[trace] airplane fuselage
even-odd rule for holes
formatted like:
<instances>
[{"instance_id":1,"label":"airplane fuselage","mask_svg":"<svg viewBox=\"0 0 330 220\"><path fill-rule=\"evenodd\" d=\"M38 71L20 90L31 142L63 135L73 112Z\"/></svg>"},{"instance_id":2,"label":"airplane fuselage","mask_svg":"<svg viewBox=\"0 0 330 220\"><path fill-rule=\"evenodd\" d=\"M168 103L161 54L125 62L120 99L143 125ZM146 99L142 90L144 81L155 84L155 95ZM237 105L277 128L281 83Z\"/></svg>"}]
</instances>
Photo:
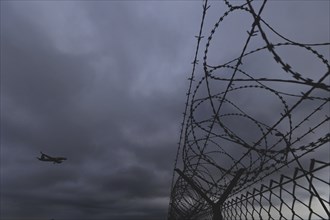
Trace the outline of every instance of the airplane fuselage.
<instances>
[{"instance_id":1,"label":"airplane fuselage","mask_svg":"<svg viewBox=\"0 0 330 220\"><path fill-rule=\"evenodd\" d=\"M67 158L63 157L52 157L45 154L41 152L39 153L41 153L41 157L39 158L37 157L38 160L43 161L57 163L61 163L65 160L67 160Z\"/></svg>"}]
</instances>

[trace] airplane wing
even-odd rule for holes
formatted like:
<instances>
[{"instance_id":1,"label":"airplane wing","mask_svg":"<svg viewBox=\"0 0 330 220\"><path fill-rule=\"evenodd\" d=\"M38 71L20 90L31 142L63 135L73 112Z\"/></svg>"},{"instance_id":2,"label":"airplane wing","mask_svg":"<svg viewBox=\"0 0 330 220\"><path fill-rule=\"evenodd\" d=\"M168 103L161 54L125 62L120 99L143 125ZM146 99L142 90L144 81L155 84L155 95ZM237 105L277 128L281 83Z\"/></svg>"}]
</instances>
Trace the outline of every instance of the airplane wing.
<instances>
[{"instance_id":1,"label":"airplane wing","mask_svg":"<svg viewBox=\"0 0 330 220\"><path fill-rule=\"evenodd\" d=\"M42 152L42 157L44 157L50 160L54 160L55 158L50 156L43 153Z\"/></svg>"}]
</instances>

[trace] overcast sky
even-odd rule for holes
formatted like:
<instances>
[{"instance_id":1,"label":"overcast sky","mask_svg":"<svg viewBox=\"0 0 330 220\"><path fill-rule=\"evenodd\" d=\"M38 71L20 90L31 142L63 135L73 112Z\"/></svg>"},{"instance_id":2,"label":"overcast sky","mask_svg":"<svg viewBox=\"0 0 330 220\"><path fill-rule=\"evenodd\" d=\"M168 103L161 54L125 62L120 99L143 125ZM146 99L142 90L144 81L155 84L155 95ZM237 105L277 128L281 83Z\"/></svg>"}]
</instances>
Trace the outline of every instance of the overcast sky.
<instances>
[{"instance_id":1,"label":"overcast sky","mask_svg":"<svg viewBox=\"0 0 330 220\"><path fill-rule=\"evenodd\" d=\"M52 218L56 220L127 220L134 219L149 220L166 219L173 167L188 84L187 79L190 75L197 41L194 36L198 34L202 9L202 1L1 1L1 220L43 220ZM305 2L296 1L289 5L280 3L265 10L281 32L288 32L288 36L300 42L329 42L329 1ZM205 32L209 33L220 14L225 8L224 3L212 1ZM212 59L216 62L220 59L228 60L240 54L232 48L223 46L218 51L215 45ZM40 151L53 156L64 156L69 159L61 164L43 163L36 159ZM229 26L231 35L223 36L222 46L241 40L235 32L237 26ZM244 21L235 18L237 25L245 25ZM249 24L244 27L244 32L250 28ZM330 54L323 50L325 57Z\"/></svg>"}]
</instances>

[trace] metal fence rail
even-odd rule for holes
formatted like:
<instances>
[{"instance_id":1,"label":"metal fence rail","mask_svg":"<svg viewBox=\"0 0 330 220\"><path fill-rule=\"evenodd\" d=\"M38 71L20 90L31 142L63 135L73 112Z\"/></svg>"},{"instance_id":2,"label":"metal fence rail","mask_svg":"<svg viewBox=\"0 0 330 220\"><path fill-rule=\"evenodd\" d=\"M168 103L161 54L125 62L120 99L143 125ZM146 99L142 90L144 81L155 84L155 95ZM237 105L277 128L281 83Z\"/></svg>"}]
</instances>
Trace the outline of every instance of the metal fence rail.
<instances>
[{"instance_id":1,"label":"metal fence rail","mask_svg":"<svg viewBox=\"0 0 330 220\"><path fill-rule=\"evenodd\" d=\"M276 181L274 180L270 180L268 185L261 185L261 187L245 193L235 198L228 200L222 207L224 219L238 220L239 219L294 219L328 219L327 212L323 208L318 198L310 186L315 185L321 193L321 200L329 210L330 183L323 179L327 177L330 171L330 163L326 163L321 161L312 160L308 170L301 170L300 168L296 168L292 176L283 175ZM309 176L309 181L305 178Z\"/></svg>"}]
</instances>

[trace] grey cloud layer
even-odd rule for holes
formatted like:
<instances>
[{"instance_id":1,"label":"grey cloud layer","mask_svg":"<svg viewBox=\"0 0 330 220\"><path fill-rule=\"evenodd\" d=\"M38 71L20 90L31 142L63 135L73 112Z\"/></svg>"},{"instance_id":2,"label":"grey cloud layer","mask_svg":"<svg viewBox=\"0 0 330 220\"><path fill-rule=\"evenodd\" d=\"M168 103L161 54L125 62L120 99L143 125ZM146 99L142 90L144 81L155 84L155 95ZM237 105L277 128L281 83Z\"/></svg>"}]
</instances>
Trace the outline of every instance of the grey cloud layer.
<instances>
[{"instance_id":1,"label":"grey cloud layer","mask_svg":"<svg viewBox=\"0 0 330 220\"><path fill-rule=\"evenodd\" d=\"M36 219L41 218L72 219L162 219L166 215L173 160L175 154L187 75L189 64L194 27L185 25L191 18L195 3L190 4L187 16L180 25L171 22L178 22L176 18L167 19L167 15L173 6L177 12L185 12L184 4L162 3L162 9L152 2L145 9L142 3L101 2L96 4L88 2L1 2L1 101L2 107L1 128L1 217L11 219ZM67 156L69 160L59 166L51 164L43 164L35 159L40 150L50 154ZM188 35L192 40L185 41Z\"/></svg>"},{"instance_id":2,"label":"grey cloud layer","mask_svg":"<svg viewBox=\"0 0 330 220\"><path fill-rule=\"evenodd\" d=\"M1 208L1 218L8 219L84 219L93 220L164 219L166 215L173 162L176 150L185 99L185 94L196 42L193 36L197 34L201 16L201 2L156 2L78 1L25 2L17 1L1 2ZM227 43L241 38L237 36L220 35L221 47L212 51L214 60L222 59L231 60L235 48L227 48ZM45 164L35 160L40 150L52 155L67 156L69 160L59 165ZM212 7L206 33L212 27L221 7L215 3ZM258 61L252 60L251 69L259 68ZM316 42L324 36L323 32L316 35Z\"/></svg>"}]
</instances>

